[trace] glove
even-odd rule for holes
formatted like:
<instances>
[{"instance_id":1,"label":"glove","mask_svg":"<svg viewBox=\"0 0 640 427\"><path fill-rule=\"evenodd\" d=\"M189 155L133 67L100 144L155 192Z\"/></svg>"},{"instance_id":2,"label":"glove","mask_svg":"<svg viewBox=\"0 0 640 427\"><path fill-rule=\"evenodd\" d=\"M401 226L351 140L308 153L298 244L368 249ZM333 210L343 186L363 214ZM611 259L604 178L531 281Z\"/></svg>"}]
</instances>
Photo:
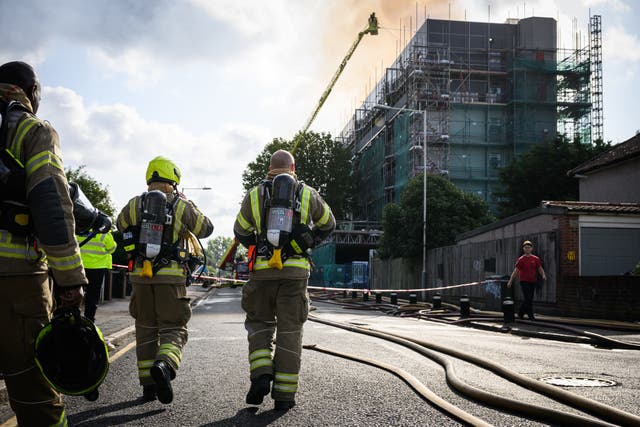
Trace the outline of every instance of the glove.
<instances>
[{"instance_id":1,"label":"glove","mask_svg":"<svg viewBox=\"0 0 640 427\"><path fill-rule=\"evenodd\" d=\"M74 308L79 307L82 302L83 298L83 290L81 284L76 286L67 287L55 286L55 294L56 298L59 308L65 309L70 308Z\"/></svg>"},{"instance_id":2,"label":"glove","mask_svg":"<svg viewBox=\"0 0 640 427\"><path fill-rule=\"evenodd\" d=\"M287 253L298 255L302 255L309 249L315 247L315 238L313 232L308 225L300 223L294 226L292 231L290 240L285 246Z\"/></svg>"},{"instance_id":3,"label":"glove","mask_svg":"<svg viewBox=\"0 0 640 427\"><path fill-rule=\"evenodd\" d=\"M256 237L254 233L251 233L247 235L243 235L236 233L235 232L235 236L241 244L247 248L252 245L256 245L257 241Z\"/></svg>"},{"instance_id":4,"label":"glove","mask_svg":"<svg viewBox=\"0 0 640 427\"><path fill-rule=\"evenodd\" d=\"M112 224L111 219L107 215L100 211L98 211L98 215L94 221L92 228L95 232L102 233L106 233L111 230Z\"/></svg>"}]
</instances>

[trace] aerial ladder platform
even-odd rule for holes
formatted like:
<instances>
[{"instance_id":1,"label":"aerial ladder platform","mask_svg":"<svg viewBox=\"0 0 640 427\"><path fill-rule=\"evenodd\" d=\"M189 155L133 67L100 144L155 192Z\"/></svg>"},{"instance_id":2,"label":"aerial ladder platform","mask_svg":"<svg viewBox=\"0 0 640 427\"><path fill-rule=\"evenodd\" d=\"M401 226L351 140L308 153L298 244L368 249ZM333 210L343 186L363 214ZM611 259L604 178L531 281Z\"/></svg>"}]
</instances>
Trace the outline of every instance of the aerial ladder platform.
<instances>
[{"instance_id":1,"label":"aerial ladder platform","mask_svg":"<svg viewBox=\"0 0 640 427\"><path fill-rule=\"evenodd\" d=\"M340 64L327 87L320 98L316 107L304 126L301 132L306 132L313 122L332 90L347 64L365 34L378 35L378 21L375 13L371 13L369 18L367 27L362 31L359 32L356 39L349 49L346 55Z\"/></svg>"}]
</instances>

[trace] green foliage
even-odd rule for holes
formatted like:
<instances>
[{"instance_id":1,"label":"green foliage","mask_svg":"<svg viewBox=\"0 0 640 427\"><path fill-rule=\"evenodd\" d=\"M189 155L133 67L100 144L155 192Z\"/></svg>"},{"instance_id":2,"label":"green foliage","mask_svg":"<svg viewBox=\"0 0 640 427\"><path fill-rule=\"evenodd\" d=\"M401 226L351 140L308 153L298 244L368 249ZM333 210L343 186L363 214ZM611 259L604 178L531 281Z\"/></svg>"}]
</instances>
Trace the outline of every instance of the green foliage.
<instances>
[{"instance_id":1,"label":"green foliage","mask_svg":"<svg viewBox=\"0 0 640 427\"><path fill-rule=\"evenodd\" d=\"M69 167L65 171L68 180L77 183L80 188L94 207L113 219L116 211L110 197L108 187L100 183L89 175L85 170L86 165L82 165L74 169Z\"/></svg>"},{"instance_id":2,"label":"green foliage","mask_svg":"<svg viewBox=\"0 0 640 427\"><path fill-rule=\"evenodd\" d=\"M283 149L289 151L293 148L293 141L287 141L281 138L274 138L272 142L266 145L262 151L258 155L256 159L248 164L242 175L244 189L248 191L253 187L260 183L266 176L269 169L269 165L271 156L276 150Z\"/></svg>"},{"instance_id":3,"label":"green foliage","mask_svg":"<svg viewBox=\"0 0 640 427\"><path fill-rule=\"evenodd\" d=\"M296 173L299 179L319 191L322 196L331 208L336 218L344 218L350 213L352 188L350 151L334 140L329 133L299 132L290 142L281 138L275 139L265 147L255 160L249 164L243 173L243 186L247 191L264 179L269 168L269 162L272 153L280 149L291 151L295 145Z\"/></svg>"},{"instance_id":4,"label":"green foliage","mask_svg":"<svg viewBox=\"0 0 640 427\"><path fill-rule=\"evenodd\" d=\"M567 176L568 171L595 156L609 149L610 144L606 144L599 140L592 144L583 144L578 141L569 141L565 136L558 136L555 140L534 145L529 151L516 158L508 165L500 170L499 176L502 189L494 193L499 199L498 205L500 217L504 218L522 211L540 206L542 200L578 200L579 181L575 178Z\"/></svg>"},{"instance_id":5,"label":"green foliage","mask_svg":"<svg viewBox=\"0 0 640 427\"><path fill-rule=\"evenodd\" d=\"M219 263L229 247L233 244L234 239L230 237L217 236L208 240L205 250L207 257L207 268L215 272ZM246 257L246 249L240 244L236 255Z\"/></svg>"},{"instance_id":6,"label":"green foliage","mask_svg":"<svg viewBox=\"0 0 640 427\"><path fill-rule=\"evenodd\" d=\"M444 178L436 176L427 176L427 238L426 245L428 249L454 244L457 235L491 222L494 220L485 201L472 194L463 192ZM383 218L383 229L384 233L379 243L379 255L384 258L393 257L418 258L422 256L423 216L423 178L421 174L411 180L401 195L400 204L389 204L385 206Z\"/></svg>"}]
</instances>

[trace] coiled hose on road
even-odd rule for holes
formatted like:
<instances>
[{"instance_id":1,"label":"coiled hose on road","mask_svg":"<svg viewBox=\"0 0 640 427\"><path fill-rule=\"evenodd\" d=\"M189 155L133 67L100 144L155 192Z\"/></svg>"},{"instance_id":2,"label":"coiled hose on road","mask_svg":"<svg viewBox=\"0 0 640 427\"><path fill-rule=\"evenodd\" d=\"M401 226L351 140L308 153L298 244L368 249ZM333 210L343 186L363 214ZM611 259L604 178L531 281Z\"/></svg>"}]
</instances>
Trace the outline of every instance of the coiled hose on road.
<instances>
[{"instance_id":1,"label":"coiled hose on road","mask_svg":"<svg viewBox=\"0 0 640 427\"><path fill-rule=\"evenodd\" d=\"M305 345L304 348L344 358L377 367L393 374L405 381L409 385L423 398L444 412L457 419L473 426L486 427L490 427L490 424L468 413L443 399L428 388L416 378L407 372L397 367L376 360L328 349L314 345Z\"/></svg>"},{"instance_id":2,"label":"coiled hose on road","mask_svg":"<svg viewBox=\"0 0 640 427\"><path fill-rule=\"evenodd\" d=\"M415 346L406 344L413 343L424 348L440 352L474 364L495 373L500 376L517 384L600 418L619 425L640 426L640 417L624 411L535 380L520 374L492 361L472 355L437 344L398 334L349 325L339 322L319 318L318 316L313 315L308 318L313 321L355 332L380 338L397 343L417 351ZM600 422L577 415L568 414L550 409L536 407L532 408L527 404L502 397L480 390L480 394L476 393L479 400L489 398L488 404L508 411L517 412L533 418L565 425L607 425ZM468 387L472 387L465 384L461 392ZM426 353L418 351L426 356L431 357Z\"/></svg>"},{"instance_id":3,"label":"coiled hose on road","mask_svg":"<svg viewBox=\"0 0 640 427\"><path fill-rule=\"evenodd\" d=\"M369 309L382 311L395 316L406 317L416 317L426 320L453 325L483 321L488 322L501 322L503 318L494 312L484 312L480 310L472 310L475 317L450 320L445 317L460 316L459 307L452 304L442 303L443 306L457 311L449 312L428 310L424 309L425 305L432 305L427 303L393 305L385 303L367 304L340 301L336 302L322 298L323 302L342 306L344 308L358 310L365 310ZM595 333L553 322L535 321L528 321L519 319L515 322L567 331L582 337L587 337L589 341L576 341L608 348L640 350L640 344L626 342ZM510 331L515 334L547 339L559 340L560 337L537 331ZM634 330L636 329L623 328L619 325L612 325L606 322L588 322L582 321L581 324L586 324L594 327L609 328L616 330ZM500 332L509 331L501 328ZM567 338L562 341L569 341Z\"/></svg>"}]
</instances>

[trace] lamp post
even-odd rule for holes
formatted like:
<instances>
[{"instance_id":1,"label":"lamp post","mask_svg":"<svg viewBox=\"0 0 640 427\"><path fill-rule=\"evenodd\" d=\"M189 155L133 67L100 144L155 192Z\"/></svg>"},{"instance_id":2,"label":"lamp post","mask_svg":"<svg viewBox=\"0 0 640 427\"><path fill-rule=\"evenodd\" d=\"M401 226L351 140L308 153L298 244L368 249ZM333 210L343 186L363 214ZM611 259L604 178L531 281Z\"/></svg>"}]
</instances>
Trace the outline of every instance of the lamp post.
<instances>
[{"instance_id":1,"label":"lamp post","mask_svg":"<svg viewBox=\"0 0 640 427\"><path fill-rule=\"evenodd\" d=\"M181 192L184 193L184 190L212 190L212 188L210 187L205 186L203 187L182 187Z\"/></svg>"},{"instance_id":2,"label":"lamp post","mask_svg":"<svg viewBox=\"0 0 640 427\"><path fill-rule=\"evenodd\" d=\"M426 238L427 234L427 110L419 110L413 109L392 107L380 104L374 104L373 108L402 112L418 113L422 114L423 120L423 183L423 237L422 241L423 245L422 252L422 266L421 287L426 290L427 280L426 266L427 252Z\"/></svg>"}]
</instances>

